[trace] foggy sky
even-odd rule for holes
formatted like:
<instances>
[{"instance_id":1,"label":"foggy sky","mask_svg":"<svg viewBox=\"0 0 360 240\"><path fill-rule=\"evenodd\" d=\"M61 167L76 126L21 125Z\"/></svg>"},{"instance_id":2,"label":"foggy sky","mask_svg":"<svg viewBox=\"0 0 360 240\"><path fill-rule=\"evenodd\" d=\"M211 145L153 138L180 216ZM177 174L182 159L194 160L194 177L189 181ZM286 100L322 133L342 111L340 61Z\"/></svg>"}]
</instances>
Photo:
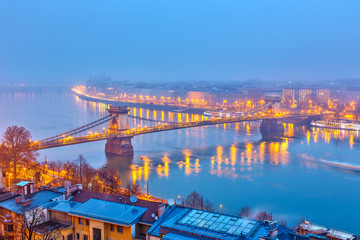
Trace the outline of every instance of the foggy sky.
<instances>
[{"instance_id":1,"label":"foggy sky","mask_svg":"<svg viewBox=\"0 0 360 240\"><path fill-rule=\"evenodd\" d=\"M86 0L60 0L56 1L42 0L23 1L1 0L0 5L0 83L31 83L35 84L52 83L73 83L83 81L98 75L106 75L118 80L150 81L243 80L254 78L269 80L322 80L342 78L360 78L360 0L354 0L233 0L183 0L171 1L129 0L125 1L115 0L100 1Z\"/></svg>"}]
</instances>

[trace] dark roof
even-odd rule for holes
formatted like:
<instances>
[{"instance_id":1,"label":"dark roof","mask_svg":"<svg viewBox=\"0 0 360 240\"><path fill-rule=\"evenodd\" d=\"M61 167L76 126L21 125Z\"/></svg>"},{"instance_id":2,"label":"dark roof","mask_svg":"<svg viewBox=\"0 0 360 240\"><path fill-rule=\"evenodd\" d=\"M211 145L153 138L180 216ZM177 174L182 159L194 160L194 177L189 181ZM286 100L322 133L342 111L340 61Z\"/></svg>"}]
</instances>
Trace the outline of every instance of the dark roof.
<instances>
[{"instance_id":1,"label":"dark roof","mask_svg":"<svg viewBox=\"0 0 360 240\"><path fill-rule=\"evenodd\" d=\"M279 225L277 226L278 232L277 238L280 240L295 240L293 239L300 240L309 240L309 236L311 235L305 235L307 236L296 234L294 230L289 229L286 227ZM316 235L312 235L314 238L326 240L326 239L327 238Z\"/></svg>"},{"instance_id":2,"label":"dark roof","mask_svg":"<svg viewBox=\"0 0 360 240\"><path fill-rule=\"evenodd\" d=\"M152 215L153 214L158 217L158 206L164 203L159 202L154 202L156 201L138 199L136 203L131 202L129 197L124 195L113 194L109 194L94 192L83 190L79 190L74 193L72 198L69 200L82 203L88 202L87 201L92 198L93 199L104 200L106 201L120 203L140 207L147 208L145 214L141 217L139 221L145 223L152 224L156 221L154 216L153 218Z\"/></svg>"},{"instance_id":3,"label":"dark roof","mask_svg":"<svg viewBox=\"0 0 360 240\"><path fill-rule=\"evenodd\" d=\"M185 214L191 210L186 210L188 211L184 212L184 208L182 208L174 206L168 206L164 214L160 217L158 221L156 221L153 225L148 231L147 233L148 235L160 237L161 236L160 231L160 229L163 223L172 218L179 218L178 216L182 217Z\"/></svg>"},{"instance_id":4,"label":"dark roof","mask_svg":"<svg viewBox=\"0 0 360 240\"><path fill-rule=\"evenodd\" d=\"M36 226L35 227L35 232L42 235L43 234L47 232L50 232L59 229L66 229L72 226L73 225L68 225L60 223L49 221L47 222L45 222Z\"/></svg>"},{"instance_id":5,"label":"dark roof","mask_svg":"<svg viewBox=\"0 0 360 240\"><path fill-rule=\"evenodd\" d=\"M2 207L16 213L23 214L25 210L26 211L32 208L40 207L41 206L45 208L47 207L47 204L51 203L52 200L56 198L60 197L64 194L60 193L59 193L49 190L42 190L35 193L29 194L25 196L25 200L31 200L31 204L28 205L23 207L21 203L16 203L15 198L15 197L8 199L5 200L0 202L0 207Z\"/></svg>"}]
</instances>

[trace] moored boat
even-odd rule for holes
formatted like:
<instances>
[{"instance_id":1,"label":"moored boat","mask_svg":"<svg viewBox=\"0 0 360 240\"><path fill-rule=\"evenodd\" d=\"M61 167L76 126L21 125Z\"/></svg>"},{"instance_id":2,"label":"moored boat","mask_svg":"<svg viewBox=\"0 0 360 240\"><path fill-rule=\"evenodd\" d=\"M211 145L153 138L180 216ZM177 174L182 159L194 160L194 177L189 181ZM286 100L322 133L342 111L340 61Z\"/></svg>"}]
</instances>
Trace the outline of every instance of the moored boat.
<instances>
[{"instance_id":1,"label":"moored boat","mask_svg":"<svg viewBox=\"0 0 360 240\"><path fill-rule=\"evenodd\" d=\"M344 130L347 130L360 131L360 125L359 123L351 122L333 121L320 120L318 121L313 121L312 120L311 125L315 127L328 128Z\"/></svg>"},{"instance_id":2,"label":"moored boat","mask_svg":"<svg viewBox=\"0 0 360 240\"><path fill-rule=\"evenodd\" d=\"M211 117L220 117L220 112L210 111L205 111L203 114L203 115Z\"/></svg>"},{"instance_id":3,"label":"moored boat","mask_svg":"<svg viewBox=\"0 0 360 240\"><path fill-rule=\"evenodd\" d=\"M203 113L205 116L212 117L220 117L224 118L231 117L231 113L230 112L222 111L219 112L215 111L206 111Z\"/></svg>"}]
</instances>

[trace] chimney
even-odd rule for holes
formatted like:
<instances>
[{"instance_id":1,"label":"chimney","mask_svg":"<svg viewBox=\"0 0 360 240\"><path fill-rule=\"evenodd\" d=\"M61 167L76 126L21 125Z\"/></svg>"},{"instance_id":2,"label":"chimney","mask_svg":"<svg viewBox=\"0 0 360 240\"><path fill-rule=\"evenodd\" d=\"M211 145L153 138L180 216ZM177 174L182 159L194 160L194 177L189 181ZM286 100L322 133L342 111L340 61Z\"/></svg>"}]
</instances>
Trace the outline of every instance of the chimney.
<instances>
[{"instance_id":1,"label":"chimney","mask_svg":"<svg viewBox=\"0 0 360 240\"><path fill-rule=\"evenodd\" d=\"M25 196L18 196L20 197L16 197L15 200L16 204L21 202L25 200Z\"/></svg>"},{"instance_id":2,"label":"chimney","mask_svg":"<svg viewBox=\"0 0 360 240\"><path fill-rule=\"evenodd\" d=\"M64 181L64 187L67 188L71 187L71 182L69 181Z\"/></svg>"},{"instance_id":3,"label":"chimney","mask_svg":"<svg viewBox=\"0 0 360 240\"><path fill-rule=\"evenodd\" d=\"M272 236L272 238L277 236L278 232L277 225L277 221L265 220L264 222L268 229L269 229L269 234L271 238Z\"/></svg>"},{"instance_id":4,"label":"chimney","mask_svg":"<svg viewBox=\"0 0 360 240\"><path fill-rule=\"evenodd\" d=\"M22 207L23 206L27 206L31 204L31 199L27 199L29 200L25 200L21 202Z\"/></svg>"},{"instance_id":5,"label":"chimney","mask_svg":"<svg viewBox=\"0 0 360 240\"><path fill-rule=\"evenodd\" d=\"M65 198L67 199L70 195L76 191L81 190L82 190L82 184L77 184L72 186L70 185L71 186L66 185L64 185L69 187L65 187ZM69 181L68 183L70 183Z\"/></svg>"},{"instance_id":6,"label":"chimney","mask_svg":"<svg viewBox=\"0 0 360 240\"><path fill-rule=\"evenodd\" d=\"M158 205L158 218L159 218L164 214L166 207L166 205L165 204L162 204Z\"/></svg>"}]
</instances>

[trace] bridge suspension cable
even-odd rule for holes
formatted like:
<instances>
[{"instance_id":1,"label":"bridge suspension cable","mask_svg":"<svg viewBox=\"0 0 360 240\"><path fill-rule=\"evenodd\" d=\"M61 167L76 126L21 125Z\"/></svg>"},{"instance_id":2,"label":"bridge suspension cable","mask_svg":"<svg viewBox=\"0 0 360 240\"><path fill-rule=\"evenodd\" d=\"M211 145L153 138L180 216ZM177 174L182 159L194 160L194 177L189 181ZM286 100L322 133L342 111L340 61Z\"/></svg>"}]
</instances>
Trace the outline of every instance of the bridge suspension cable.
<instances>
[{"instance_id":1,"label":"bridge suspension cable","mask_svg":"<svg viewBox=\"0 0 360 240\"><path fill-rule=\"evenodd\" d=\"M113 119L116 118L116 114L115 116L108 115L95 121L80 127L55 136L41 140L38 142L42 143L56 140L62 138L77 134L83 132L87 130L95 127Z\"/></svg>"},{"instance_id":2,"label":"bridge suspension cable","mask_svg":"<svg viewBox=\"0 0 360 240\"><path fill-rule=\"evenodd\" d=\"M267 107L271 106L273 104L271 103L265 103L263 104L258 106L252 109L251 109L245 113L248 114L258 112L262 110Z\"/></svg>"}]
</instances>

